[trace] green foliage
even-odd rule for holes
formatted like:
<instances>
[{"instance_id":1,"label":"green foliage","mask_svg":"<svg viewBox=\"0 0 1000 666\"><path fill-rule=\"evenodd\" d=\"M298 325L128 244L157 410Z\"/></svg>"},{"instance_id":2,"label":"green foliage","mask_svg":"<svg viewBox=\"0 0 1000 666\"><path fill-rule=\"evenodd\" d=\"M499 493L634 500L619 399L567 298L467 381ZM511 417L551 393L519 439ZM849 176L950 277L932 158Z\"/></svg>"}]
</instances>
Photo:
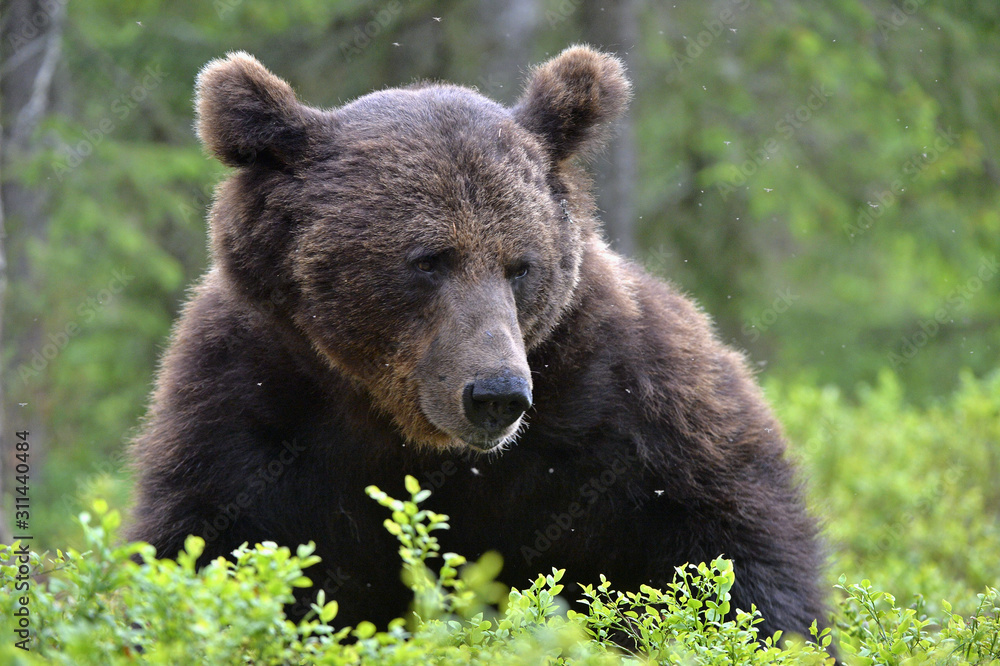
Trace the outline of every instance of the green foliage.
<instances>
[{"instance_id":1,"label":"green foliage","mask_svg":"<svg viewBox=\"0 0 1000 666\"><path fill-rule=\"evenodd\" d=\"M913 607L899 608L893 595L873 589L869 580L862 580L860 584L846 584L846 576L841 576L837 589L847 594L840 606L841 650L853 656L849 663L867 666L876 664L888 666L919 664L934 664L940 666L954 664L993 665L1000 663L1000 592L993 587L978 595L979 603L974 613L968 620L951 612L950 604L944 603L945 620L928 618L919 599Z\"/></svg>"},{"instance_id":2,"label":"green foliage","mask_svg":"<svg viewBox=\"0 0 1000 666\"><path fill-rule=\"evenodd\" d=\"M829 628L819 632L814 622L811 644L793 640L782 646L781 632L760 642L756 625L764 620L755 607L748 612L730 607L730 591L736 579L732 561L720 558L709 564L702 563L677 568L675 578L664 592L644 585L638 592L613 592L604 576L597 587L584 586L582 592L588 611L587 615L570 611L569 616L582 622L593 640L604 647L635 646L624 650L637 659L673 664L826 664L832 660L820 646L827 647L832 640Z\"/></svg>"},{"instance_id":3,"label":"green foliage","mask_svg":"<svg viewBox=\"0 0 1000 666\"><path fill-rule=\"evenodd\" d=\"M890 594L873 590L870 581L864 580L859 584L846 585L846 576L841 576L840 583L835 587L847 593L846 602L841 605L845 616L843 633L847 637L842 644L845 652L859 655L859 663L874 664L893 664L925 652L932 644L925 628L932 622L922 614L917 614L921 607L901 609L895 606L895 598Z\"/></svg>"},{"instance_id":4,"label":"green foliage","mask_svg":"<svg viewBox=\"0 0 1000 666\"><path fill-rule=\"evenodd\" d=\"M400 541L399 555L403 563L403 579L414 593L414 621L423 622L454 614L467 618L481 610L485 604L497 604L507 589L494 580L502 568L502 561L498 554L491 552L485 554L475 563L467 566L465 557L454 553L440 554L439 542L430 532L448 528L447 516L418 508L418 504L430 496L430 490L421 490L415 478L408 475L405 480L406 489L412 496L411 502L396 500L374 486L367 487L366 492L379 503L392 511L392 517L385 520L385 528ZM441 556L444 563L436 574L427 566L427 560ZM463 567L460 576L458 567Z\"/></svg>"},{"instance_id":5,"label":"green foliage","mask_svg":"<svg viewBox=\"0 0 1000 666\"><path fill-rule=\"evenodd\" d=\"M99 523L92 525L90 513L80 515L88 550L81 552L71 549L47 560L33 553L30 565L36 576L29 597L33 637L29 654L5 644L9 655L29 660L25 663L89 664L137 662L156 664L197 663L234 663L237 657L259 664L280 664L293 657L297 642L310 633L332 633L330 628L307 622L297 627L282 619L283 604L292 602L291 588L311 585L301 570L317 562L310 545L299 547L296 555L268 543L237 549L232 562L219 558L198 572L194 565L204 546L204 540L191 536L176 561L154 559L152 546L140 543L116 545L119 514L98 501L94 507ZM3 567L3 587L13 584L15 567ZM6 618L12 614L16 599L12 596L1 603ZM327 620L336 613L335 601L318 610ZM0 558L7 562L11 549L5 546ZM143 561L142 566L131 559L135 555Z\"/></svg>"},{"instance_id":6,"label":"green foliage","mask_svg":"<svg viewBox=\"0 0 1000 666\"><path fill-rule=\"evenodd\" d=\"M639 149L638 207L641 255L651 269L689 289L716 319L724 338L749 351L775 377L839 386L851 394L859 381L873 382L883 366L896 370L907 398L922 400L947 394L955 386L957 368L970 367L980 376L996 366L1000 344L1000 273L982 266L1000 258L1000 191L996 186L996 147L1000 132L1000 72L974 53L992 51L1000 16L995 3L860 2L829 2L646 3L642 12L642 56L635 65L637 95L633 113Z\"/></svg>"},{"instance_id":7,"label":"green foliage","mask_svg":"<svg viewBox=\"0 0 1000 666\"><path fill-rule=\"evenodd\" d=\"M786 428L794 456L801 459L813 503L823 522L834 558L830 567L833 577L846 572L850 580L868 579L879 582L908 603L921 595L930 613L941 614L941 599L951 599L963 614L975 611L975 594L988 585L998 585L997 555L1000 551L1000 489L995 482L1000 476L1000 372L978 381L968 372L962 373L959 390L923 409L906 402L897 376L886 370L876 385L859 387L860 404L856 405L837 389L768 383L768 394Z\"/></svg>"},{"instance_id":8,"label":"green foliage","mask_svg":"<svg viewBox=\"0 0 1000 666\"><path fill-rule=\"evenodd\" d=\"M733 564L725 559L677 568L675 578L663 592L644 585L638 592L614 592L609 581L582 588L581 611L565 609L561 569L539 576L527 589L504 591L494 578L499 571L499 557L490 553L471 565L454 553L441 554L434 531L447 528L447 517L418 507L429 495L412 476L405 479L409 500L396 500L373 486L367 493L392 512L385 528L399 539L405 579L415 596L412 621L394 620L384 632L366 621L355 627L334 627L338 607L320 592L310 614L296 625L283 617L283 606L293 601L293 589L312 585L303 570L319 562L310 543L292 551L271 543L239 547L231 560L216 559L198 571L195 565L205 543L191 536L176 561L156 559L148 543L118 544L119 515L100 500L93 505L97 523L88 512L79 516L88 550L57 552L53 559L31 552L28 563L34 576L27 598L33 632L29 652L4 642L0 656L8 664L250 663L259 664L575 664L833 664L823 648L833 640L830 630L812 630L811 643L779 636L758 642L759 611L730 608L730 592L735 580ZM855 664L996 664L1000 658L1000 596L994 587L979 595L977 610L967 619L945 608L945 620L936 621L919 614L920 609L898 609L892 596L873 589L867 580L849 586L843 576L837 588L846 593L837 617L841 646ZM0 547L0 582L12 590L18 576L17 545ZM0 598L4 635L12 635L11 621L22 600L13 594ZM443 565L435 571L427 563L438 557Z\"/></svg>"}]
</instances>

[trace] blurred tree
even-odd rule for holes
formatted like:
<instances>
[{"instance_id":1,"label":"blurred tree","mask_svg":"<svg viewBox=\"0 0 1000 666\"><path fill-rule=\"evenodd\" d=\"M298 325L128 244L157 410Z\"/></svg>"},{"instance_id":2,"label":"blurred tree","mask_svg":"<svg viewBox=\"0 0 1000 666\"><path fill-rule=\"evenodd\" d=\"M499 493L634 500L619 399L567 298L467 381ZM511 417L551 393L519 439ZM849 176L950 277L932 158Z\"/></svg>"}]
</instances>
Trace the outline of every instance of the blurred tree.
<instances>
[{"instance_id":1,"label":"blurred tree","mask_svg":"<svg viewBox=\"0 0 1000 666\"><path fill-rule=\"evenodd\" d=\"M533 52L534 37L538 26L540 6L538 0L480 0L479 5L480 22L484 49L489 55L476 86L483 94L513 105L520 90L521 77L529 64L524 58Z\"/></svg>"},{"instance_id":2,"label":"blurred tree","mask_svg":"<svg viewBox=\"0 0 1000 666\"><path fill-rule=\"evenodd\" d=\"M633 117L635 112L630 112L620 121L613 139L596 161L595 182L601 214L607 237L615 248L629 256L636 254L636 204L635 200L637 164ZM634 53L639 47L639 32L636 0L624 0L612 3L589 0L581 4L583 29L586 41L605 50L615 53L623 60L630 71L636 67Z\"/></svg>"},{"instance_id":3,"label":"blurred tree","mask_svg":"<svg viewBox=\"0 0 1000 666\"><path fill-rule=\"evenodd\" d=\"M5 230L3 205L2 188L0 188L0 377L3 377L4 361L2 352L4 337L3 339L4 308L8 282L5 243L6 234ZM10 453L6 451L0 451L0 509L5 509L4 498L4 485L5 472L8 468ZM11 543L12 535L6 511L4 517L0 518L0 543ZM4 386L0 380L0 433L5 433L7 422L5 415L6 405ZM0 121L0 154L2 154L4 144L3 133L3 123ZM0 163L0 182L2 182L4 168Z\"/></svg>"},{"instance_id":4,"label":"blurred tree","mask_svg":"<svg viewBox=\"0 0 1000 666\"><path fill-rule=\"evenodd\" d=\"M0 6L0 63L0 98L3 102L0 114L0 175L0 199L4 207L0 217L0 314L4 308L9 274L21 286L38 285L37 268L23 252L26 238L39 238L45 234L48 219L43 209L42 193L25 185L19 178L10 176L13 166L30 159L37 148L31 137L51 108L53 83L59 62L65 10L65 3L48 3L41 0L5 0ZM9 396L6 386L0 392L0 430L5 442L14 435L5 429L9 427L31 432L31 465L37 469L44 463L46 448L44 422L36 417L13 419L14 410L8 399L22 403L32 399L25 392ZM2 356L9 356L11 365L30 356L30 349L37 348L43 334L36 319L11 336L10 355L4 346ZM14 446L5 446L0 454L0 478L6 479L5 470L12 468ZM10 247L6 245L4 215L13 221L12 227L19 231L20 240ZM10 538L9 516L6 510L0 518L0 537ZM5 256L13 247L9 266ZM7 364L7 359L0 357L0 368ZM0 327L8 320L2 317ZM0 479L0 491L5 484ZM0 341L7 342L1 334Z\"/></svg>"},{"instance_id":5,"label":"blurred tree","mask_svg":"<svg viewBox=\"0 0 1000 666\"><path fill-rule=\"evenodd\" d=\"M718 319L723 335L780 374L832 381L851 389L858 380L872 381L883 365L898 369L910 396L924 399L954 387L958 367L967 365L982 374L997 364L1000 341L1000 281L990 277L989 262L997 253L1000 224L994 163L1000 102L1000 73L982 63L996 61L999 6L994 3L898 6L885 2L721 2L645 5L641 20L644 62L637 70L640 177L641 242L655 268L692 289Z\"/></svg>"}]
</instances>

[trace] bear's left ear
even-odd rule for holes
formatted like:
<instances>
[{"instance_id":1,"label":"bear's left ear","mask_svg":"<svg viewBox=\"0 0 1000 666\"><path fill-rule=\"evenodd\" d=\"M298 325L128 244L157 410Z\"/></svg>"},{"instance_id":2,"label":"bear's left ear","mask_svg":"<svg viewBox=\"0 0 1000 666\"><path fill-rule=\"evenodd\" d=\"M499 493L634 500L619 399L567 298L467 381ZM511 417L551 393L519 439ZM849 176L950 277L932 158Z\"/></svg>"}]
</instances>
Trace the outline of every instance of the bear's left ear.
<instances>
[{"instance_id":1,"label":"bear's left ear","mask_svg":"<svg viewBox=\"0 0 1000 666\"><path fill-rule=\"evenodd\" d=\"M254 164L281 167L289 165L304 153L308 146L308 120L319 112L301 104L288 84L270 72L256 59L244 52L232 52L224 59L211 60L199 73L196 84L197 133L203 144L225 165L240 167Z\"/></svg>"},{"instance_id":2,"label":"bear's left ear","mask_svg":"<svg viewBox=\"0 0 1000 666\"><path fill-rule=\"evenodd\" d=\"M625 111L631 96L631 86L620 59L585 46L573 46L535 69L527 83L524 92L512 111L517 122L543 139L555 162L599 146L605 129Z\"/></svg>"}]
</instances>

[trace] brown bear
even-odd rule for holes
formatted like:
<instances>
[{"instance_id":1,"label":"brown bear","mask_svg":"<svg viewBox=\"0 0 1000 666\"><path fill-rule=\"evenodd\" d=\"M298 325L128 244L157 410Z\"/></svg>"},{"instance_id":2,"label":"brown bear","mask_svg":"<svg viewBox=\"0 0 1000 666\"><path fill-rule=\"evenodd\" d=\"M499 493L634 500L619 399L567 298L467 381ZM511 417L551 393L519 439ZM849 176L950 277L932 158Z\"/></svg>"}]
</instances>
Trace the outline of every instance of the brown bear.
<instances>
[{"instance_id":1,"label":"brown bear","mask_svg":"<svg viewBox=\"0 0 1000 666\"><path fill-rule=\"evenodd\" d=\"M189 533L206 538L205 559L228 554L241 543L268 540L291 546L314 540L323 562L310 576L341 604L340 623L385 622L404 613L410 597L400 581L397 543L383 528L384 510L363 492L370 483L402 497L404 475L412 474L434 491L427 506L450 516L451 530L441 538L445 549L473 557L492 549L504 555L503 581L520 586L554 566L567 569L567 581L593 582L603 573L621 590L669 583L675 566L725 555L736 562L733 607L761 609L763 636L779 629L803 634L824 612L818 581L822 554L780 431L741 355L720 343L707 316L685 296L610 250L601 233L583 164L626 108L632 90L618 59L585 47L572 47L533 71L518 102L509 109L468 88L439 83L376 91L337 109L322 110L301 104L289 86L243 52L209 63L197 78L197 131L207 150L235 171L218 189L210 215L212 265L187 304L162 364L146 422L134 446L138 491L130 537L151 542L162 556L175 556Z\"/></svg>"}]
</instances>

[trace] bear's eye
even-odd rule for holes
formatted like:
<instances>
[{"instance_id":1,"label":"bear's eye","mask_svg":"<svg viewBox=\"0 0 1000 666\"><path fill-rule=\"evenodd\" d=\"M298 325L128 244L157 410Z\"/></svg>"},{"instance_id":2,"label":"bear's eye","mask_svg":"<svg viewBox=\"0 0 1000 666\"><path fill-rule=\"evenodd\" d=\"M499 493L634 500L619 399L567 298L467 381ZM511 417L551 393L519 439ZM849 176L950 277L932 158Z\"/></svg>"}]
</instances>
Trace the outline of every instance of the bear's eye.
<instances>
[{"instance_id":1,"label":"bear's eye","mask_svg":"<svg viewBox=\"0 0 1000 666\"><path fill-rule=\"evenodd\" d=\"M527 262L522 262L515 265L508 270L508 275L510 279L519 280L527 276L530 267Z\"/></svg>"},{"instance_id":2,"label":"bear's eye","mask_svg":"<svg viewBox=\"0 0 1000 666\"><path fill-rule=\"evenodd\" d=\"M440 267L441 261L441 257L438 255L426 255L416 258L413 262L413 266L422 273L431 274L437 272Z\"/></svg>"},{"instance_id":3,"label":"bear's eye","mask_svg":"<svg viewBox=\"0 0 1000 666\"><path fill-rule=\"evenodd\" d=\"M454 250L448 249L436 252L428 251L425 247L409 252L408 257L408 264L416 274L425 277L441 277L447 274L454 260Z\"/></svg>"}]
</instances>

